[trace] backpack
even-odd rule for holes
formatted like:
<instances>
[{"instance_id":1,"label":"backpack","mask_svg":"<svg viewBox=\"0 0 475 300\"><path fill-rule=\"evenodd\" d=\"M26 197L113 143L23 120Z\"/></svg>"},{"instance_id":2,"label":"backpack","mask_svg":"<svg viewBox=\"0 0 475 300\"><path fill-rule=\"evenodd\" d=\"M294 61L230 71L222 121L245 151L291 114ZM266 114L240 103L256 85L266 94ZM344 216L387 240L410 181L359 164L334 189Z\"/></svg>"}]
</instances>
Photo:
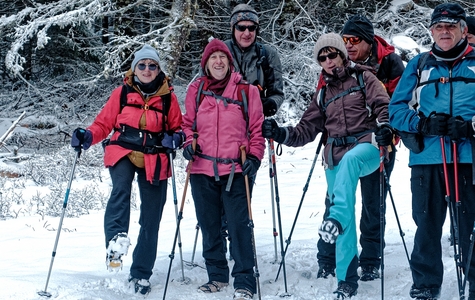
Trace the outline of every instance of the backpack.
<instances>
[{"instance_id":1,"label":"backpack","mask_svg":"<svg viewBox=\"0 0 475 300\"><path fill-rule=\"evenodd\" d=\"M248 101L249 97L248 98L249 92L249 83L245 81L242 81L237 85L238 89L238 99L236 100L221 96L207 90L208 86L208 81L204 79L200 82L196 98L196 105L195 114L197 114L199 106L200 106L205 96L206 95L215 97L217 99L223 100L226 104L229 103L236 104L242 107L241 112L242 110L243 117L246 122L247 131L249 131ZM196 117L192 126L192 130L196 132Z\"/></svg>"},{"instance_id":2,"label":"backpack","mask_svg":"<svg viewBox=\"0 0 475 300\"><path fill-rule=\"evenodd\" d=\"M361 91L366 101L366 89L363 74L364 71L357 71L357 78L358 86L355 86L348 89L342 92L331 98L324 103L323 102L325 98L326 86L326 85L322 86L320 93L319 104L322 109L324 113L326 113L326 109L329 104L334 101L353 92L357 91ZM371 115L371 110L370 108L367 104L366 106L369 112L369 115Z\"/></svg>"},{"instance_id":3,"label":"backpack","mask_svg":"<svg viewBox=\"0 0 475 300\"><path fill-rule=\"evenodd\" d=\"M166 130L166 126L165 126L171 104L171 94L173 90L174 89L170 89L170 93L159 96L162 98L163 104L163 110L150 106L146 108L154 111L159 112L162 114L162 131L165 132ZM123 112L122 111L125 106L129 106L139 108L141 109L144 108L143 105L137 104L131 104L127 103L127 94L130 93L134 92L134 91L131 87L126 84L124 84L121 91L120 98L120 112Z\"/></svg>"}]
</instances>

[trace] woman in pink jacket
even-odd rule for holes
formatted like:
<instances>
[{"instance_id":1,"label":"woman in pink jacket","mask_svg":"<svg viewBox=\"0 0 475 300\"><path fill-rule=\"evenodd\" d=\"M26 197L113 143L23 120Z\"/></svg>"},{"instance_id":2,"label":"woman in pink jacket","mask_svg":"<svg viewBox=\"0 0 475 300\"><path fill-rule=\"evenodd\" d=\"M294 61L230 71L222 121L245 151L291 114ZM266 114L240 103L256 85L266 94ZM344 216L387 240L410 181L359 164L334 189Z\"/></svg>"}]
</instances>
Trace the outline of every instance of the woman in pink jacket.
<instances>
[{"instance_id":1,"label":"woman in pink jacket","mask_svg":"<svg viewBox=\"0 0 475 300\"><path fill-rule=\"evenodd\" d=\"M251 299L256 292L256 279L253 273L254 261L246 193L245 176L249 176L251 189L257 171L264 154L265 141L261 133L261 126L264 119L258 88L241 81L241 74L232 71L232 56L227 47L221 40L213 39L205 48L201 62L202 71L204 75L190 85L185 102L186 112L183 118L183 129L187 137L183 154L186 159L192 160L190 181L197 219L202 231L203 241L203 257L205 258L209 281L198 288L205 293L218 292L229 284L229 271L221 233L221 217L223 210L227 217L229 234L234 243L231 252L235 262L231 275L234 277L235 299ZM240 148L244 145L247 159L242 164ZM196 148L192 147L194 137L196 141Z\"/></svg>"},{"instance_id":2,"label":"woman in pink jacket","mask_svg":"<svg viewBox=\"0 0 475 300\"><path fill-rule=\"evenodd\" d=\"M78 128L74 131L71 143L73 147L87 149L93 144L101 142L114 130L113 134L105 148L104 160L105 166L109 169L112 182L112 191L105 211L104 226L107 252L106 263L109 270L120 270L122 266L122 255L126 255L130 244L128 233L130 219L130 200L132 183L136 173L141 200L139 225L140 230L133 256L133 260L130 270L129 281L137 293L145 295L151 291L149 279L156 259L159 225L166 200L167 186L167 178L171 176L170 164L169 160L172 152L181 146L184 140L184 135L181 131L182 116L176 96L168 84L168 77L161 71L157 51L149 45L145 46L135 53L131 68L126 74L124 85L115 89L107 102L92 124L86 129Z\"/></svg>"}]
</instances>

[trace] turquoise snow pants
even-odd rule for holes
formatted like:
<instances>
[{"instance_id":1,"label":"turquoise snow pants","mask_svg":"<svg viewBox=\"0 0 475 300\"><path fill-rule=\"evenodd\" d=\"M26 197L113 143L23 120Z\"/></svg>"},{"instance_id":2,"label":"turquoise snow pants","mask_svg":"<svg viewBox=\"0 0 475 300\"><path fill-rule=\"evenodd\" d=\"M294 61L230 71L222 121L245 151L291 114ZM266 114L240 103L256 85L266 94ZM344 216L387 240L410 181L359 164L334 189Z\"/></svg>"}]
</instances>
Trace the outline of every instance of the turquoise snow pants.
<instances>
[{"instance_id":1,"label":"turquoise snow pants","mask_svg":"<svg viewBox=\"0 0 475 300\"><path fill-rule=\"evenodd\" d=\"M369 143L362 143L357 145L345 154L340 162L333 170L327 169L325 172L330 200L330 212L328 218L336 220L342 225L342 231L336 241L336 273L338 281L345 281L357 287L358 274L357 276L358 260L357 238L355 214L356 191L359 178L370 174L378 168L380 160L379 151L375 146Z\"/></svg>"}]
</instances>

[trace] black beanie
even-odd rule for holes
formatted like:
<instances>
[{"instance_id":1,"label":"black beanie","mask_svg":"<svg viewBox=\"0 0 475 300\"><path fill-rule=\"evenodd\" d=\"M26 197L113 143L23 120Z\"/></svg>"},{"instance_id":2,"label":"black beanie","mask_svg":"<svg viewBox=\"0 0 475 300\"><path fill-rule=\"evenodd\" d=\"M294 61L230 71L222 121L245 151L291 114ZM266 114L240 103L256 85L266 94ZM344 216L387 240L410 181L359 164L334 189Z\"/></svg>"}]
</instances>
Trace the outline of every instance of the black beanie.
<instances>
[{"instance_id":1,"label":"black beanie","mask_svg":"<svg viewBox=\"0 0 475 300\"><path fill-rule=\"evenodd\" d=\"M361 38L369 44L374 44L374 29L372 23L365 17L361 15L354 15L346 22L342 30L342 34L353 35Z\"/></svg>"},{"instance_id":2,"label":"black beanie","mask_svg":"<svg viewBox=\"0 0 475 300\"><path fill-rule=\"evenodd\" d=\"M470 16L466 18L466 22L468 27L468 33L473 34L475 35L475 17L471 16Z\"/></svg>"}]
</instances>

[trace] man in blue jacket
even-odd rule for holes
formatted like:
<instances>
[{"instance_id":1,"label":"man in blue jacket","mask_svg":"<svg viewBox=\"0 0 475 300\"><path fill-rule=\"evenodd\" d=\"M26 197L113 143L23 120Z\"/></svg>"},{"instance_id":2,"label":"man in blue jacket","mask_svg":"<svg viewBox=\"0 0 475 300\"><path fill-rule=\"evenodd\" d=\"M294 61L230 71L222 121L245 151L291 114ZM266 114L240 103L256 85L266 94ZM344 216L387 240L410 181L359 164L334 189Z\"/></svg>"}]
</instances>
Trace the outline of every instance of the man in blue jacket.
<instances>
[{"instance_id":1,"label":"man in blue jacket","mask_svg":"<svg viewBox=\"0 0 475 300\"><path fill-rule=\"evenodd\" d=\"M445 3L436 7L433 12L430 25L430 31L435 42L429 54L422 53L409 62L395 91L389 106L390 122L393 127L403 133L403 141L410 150L409 165L411 169L411 182L413 218L417 227L410 261L413 281L409 296L418 299L437 299L440 295L444 269L441 244L442 228L449 208L452 233L456 235L455 253L461 254L461 261L457 263L459 290L462 282L462 271L465 267L469 256L470 236L475 221L475 196L473 158L475 151L475 142L473 124L475 113L475 51L467 41L466 13L460 5L453 3ZM475 269L468 272L469 292L468 300L475 300ZM475 268L475 259L471 259L469 269ZM458 225L458 231L454 231L454 225ZM448 192L446 186L450 187Z\"/></svg>"}]
</instances>

